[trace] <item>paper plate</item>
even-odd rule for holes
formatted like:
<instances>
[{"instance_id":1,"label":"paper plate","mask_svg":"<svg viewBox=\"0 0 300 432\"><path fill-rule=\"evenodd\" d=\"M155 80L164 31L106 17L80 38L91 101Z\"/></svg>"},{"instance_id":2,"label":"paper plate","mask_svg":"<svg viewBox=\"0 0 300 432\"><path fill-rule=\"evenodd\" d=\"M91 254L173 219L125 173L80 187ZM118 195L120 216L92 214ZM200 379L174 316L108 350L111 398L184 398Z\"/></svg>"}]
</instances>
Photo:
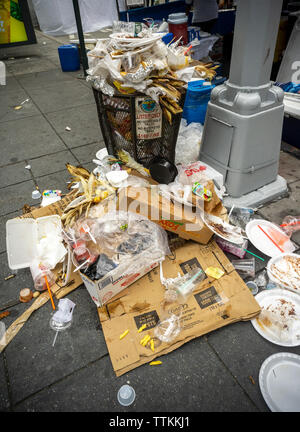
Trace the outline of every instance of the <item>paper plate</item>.
<instances>
[{"instance_id":1,"label":"paper plate","mask_svg":"<svg viewBox=\"0 0 300 432\"><path fill-rule=\"evenodd\" d=\"M260 307L266 309L269 305L274 306L280 298L293 303L295 311L295 316L300 318L300 296L292 292L283 289L277 288L279 289L266 290L261 292L255 296L256 301L259 303ZM289 335L287 332L287 341L282 341L272 332L271 327L267 327L260 321L259 317L251 320L251 322L256 331L263 337L269 341L277 345L281 346L292 347L300 345L300 322L298 328L299 333L298 338L295 333L291 331Z\"/></svg>"},{"instance_id":2,"label":"paper plate","mask_svg":"<svg viewBox=\"0 0 300 432\"><path fill-rule=\"evenodd\" d=\"M300 268L300 255L293 253L285 253L277 256L269 260L267 267L267 271L269 279L277 284L282 288L284 288L300 294L300 281L299 279L299 283L290 279L290 281L288 276L284 278L284 275L281 277L275 273L273 273L271 269L273 264L276 265L278 262L286 257L296 257L299 261L299 270ZM291 272L287 271L286 273L287 275L291 274ZM300 273L299 276L300 278Z\"/></svg>"},{"instance_id":3,"label":"paper plate","mask_svg":"<svg viewBox=\"0 0 300 432\"><path fill-rule=\"evenodd\" d=\"M292 353L278 353L267 358L262 365L259 374L259 383L262 394L268 406L272 412L300 412L300 356Z\"/></svg>"},{"instance_id":4,"label":"paper plate","mask_svg":"<svg viewBox=\"0 0 300 432\"><path fill-rule=\"evenodd\" d=\"M225 222L220 218L218 217L204 212L201 216L204 222L211 231L212 231L218 236L230 242L237 244L241 244L244 242L244 238L241 233L241 229L238 227L236 227ZM217 229L216 225L221 225L226 229L229 231L226 233L222 233Z\"/></svg>"},{"instance_id":5,"label":"paper plate","mask_svg":"<svg viewBox=\"0 0 300 432\"><path fill-rule=\"evenodd\" d=\"M271 227L280 233L286 235L278 226L266 220L255 219L251 221L246 225L246 233L248 238L255 247L267 256L274 257L282 253L273 243L258 227L259 224L266 232L266 228ZM284 244L284 252L288 252L292 253L295 249L295 247L291 241Z\"/></svg>"}]
</instances>

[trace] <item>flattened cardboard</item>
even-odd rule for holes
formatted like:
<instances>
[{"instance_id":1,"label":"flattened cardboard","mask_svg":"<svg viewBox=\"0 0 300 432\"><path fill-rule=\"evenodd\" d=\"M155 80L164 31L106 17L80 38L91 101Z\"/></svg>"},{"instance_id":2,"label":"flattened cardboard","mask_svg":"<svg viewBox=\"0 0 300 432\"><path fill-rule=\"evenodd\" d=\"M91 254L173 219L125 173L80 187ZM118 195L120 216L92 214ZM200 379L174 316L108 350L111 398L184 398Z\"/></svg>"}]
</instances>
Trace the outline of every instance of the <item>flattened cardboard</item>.
<instances>
[{"instance_id":1,"label":"flattened cardboard","mask_svg":"<svg viewBox=\"0 0 300 432\"><path fill-rule=\"evenodd\" d=\"M213 241L204 246L193 242L188 242L176 251L175 261L168 258L163 262L163 272L165 278L176 277L178 273L183 274L191 268L200 267L204 270L210 266L220 267L225 273L219 280L208 277L203 281L186 301L181 303L165 304L164 299L165 288L161 285L159 267L150 272L121 293L118 299L111 301L104 307L97 309L114 371L118 377L143 364L151 362L156 358L172 351L191 340L214 330L238 321L254 319L260 312L260 307L248 288L217 244ZM165 343L154 337L154 328L158 322L174 312L177 316L181 310L182 315L180 319L182 330L175 340L169 343ZM147 334L154 338L155 352L151 351L150 346L142 347L139 341ZM128 328L129 334L120 341L119 336ZM144 323L148 327L142 332L138 334L138 330Z\"/></svg>"}]
</instances>

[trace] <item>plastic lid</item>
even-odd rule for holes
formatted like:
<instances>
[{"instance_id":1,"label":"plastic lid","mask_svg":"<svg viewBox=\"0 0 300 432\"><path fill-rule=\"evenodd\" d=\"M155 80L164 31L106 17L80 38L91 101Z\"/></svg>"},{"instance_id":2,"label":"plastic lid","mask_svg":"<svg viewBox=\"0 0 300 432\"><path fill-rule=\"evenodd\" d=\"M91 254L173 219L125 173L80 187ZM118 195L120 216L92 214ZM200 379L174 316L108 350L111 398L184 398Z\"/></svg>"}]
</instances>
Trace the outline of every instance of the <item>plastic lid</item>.
<instances>
[{"instance_id":1,"label":"plastic lid","mask_svg":"<svg viewBox=\"0 0 300 432\"><path fill-rule=\"evenodd\" d=\"M188 18L186 14L184 13L173 13L175 14L170 14L168 17L168 22L172 24L177 24L186 23L188 20Z\"/></svg>"},{"instance_id":2,"label":"plastic lid","mask_svg":"<svg viewBox=\"0 0 300 432\"><path fill-rule=\"evenodd\" d=\"M13 219L6 222L6 241L8 260L9 267L13 270L29 267L37 255L37 239L38 237L36 220L32 219Z\"/></svg>"}]
</instances>

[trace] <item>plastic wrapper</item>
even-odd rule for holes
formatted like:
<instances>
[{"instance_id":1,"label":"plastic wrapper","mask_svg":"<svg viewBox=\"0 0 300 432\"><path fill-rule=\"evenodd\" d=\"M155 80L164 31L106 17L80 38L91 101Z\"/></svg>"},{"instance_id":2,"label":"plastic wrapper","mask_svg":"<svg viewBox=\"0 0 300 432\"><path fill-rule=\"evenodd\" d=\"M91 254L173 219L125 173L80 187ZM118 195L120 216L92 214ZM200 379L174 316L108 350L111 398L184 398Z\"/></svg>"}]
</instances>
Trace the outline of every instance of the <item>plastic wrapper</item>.
<instances>
[{"instance_id":1,"label":"plastic wrapper","mask_svg":"<svg viewBox=\"0 0 300 432\"><path fill-rule=\"evenodd\" d=\"M260 289L261 288L265 288L267 284L268 280L267 274L266 270L263 270L255 279L254 281Z\"/></svg>"},{"instance_id":2,"label":"plastic wrapper","mask_svg":"<svg viewBox=\"0 0 300 432\"><path fill-rule=\"evenodd\" d=\"M243 207L239 207L233 206L232 207L229 213L229 220L232 224L237 226L243 229L245 229L245 228L247 224L255 214L255 209Z\"/></svg>"},{"instance_id":3,"label":"plastic wrapper","mask_svg":"<svg viewBox=\"0 0 300 432\"><path fill-rule=\"evenodd\" d=\"M154 330L154 334L157 338L163 342L168 343L172 342L179 334L181 330L180 317L174 314L173 313L170 317L158 323Z\"/></svg>"},{"instance_id":4,"label":"plastic wrapper","mask_svg":"<svg viewBox=\"0 0 300 432\"><path fill-rule=\"evenodd\" d=\"M90 50L87 54L89 67L91 69L95 67L99 61L99 59L101 59L105 57L108 53L107 48L107 44L105 44L102 40L98 40L96 45L94 49Z\"/></svg>"},{"instance_id":5,"label":"plastic wrapper","mask_svg":"<svg viewBox=\"0 0 300 432\"><path fill-rule=\"evenodd\" d=\"M101 78L96 76L87 76L86 80L89 82L91 82L93 86L96 90L100 90L102 92L106 95L111 97L114 96L115 92L114 88L110 85L107 82L105 78Z\"/></svg>"},{"instance_id":6,"label":"plastic wrapper","mask_svg":"<svg viewBox=\"0 0 300 432\"><path fill-rule=\"evenodd\" d=\"M123 69L127 72L132 71L130 70L135 69L140 65L141 61L141 56L138 54L128 52L122 56L121 62Z\"/></svg>"},{"instance_id":7,"label":"plastic wrapper","mask_svg":"<svg viewBox=\"0 0 300 432\"><path fill-rule=\"evenodd\" d=\"M163 229L143 216L134 213L121 211L119 212L111 212L104 215L100 219L84 218L79 219L74 228L68 230L66 237L73 251L73 258L83 272L93 280L98 280L105 276L109 276L109 273L117 269L118 273L127 274L135 274L145 267L161 261L170 253L167 234ZM89 229L83 234L81 229L83 224L88 225ZM87 241L87 231L92 235L91 239Z\"/></svg>"},{"instance_id":8,"label":"plastic wrapper","mask_svg":"<svg viewBox=\"0 0 300 432\"><path fill-rule=\"evenodd\" d=\"M178 167L178 175L174 181L183 185L188 185L193 186L197 181L205 186L208 180L209 180L205 173L206 169L205 165L200 164L202 163L198 161L188 165L182 165Z\"/></svg>"},{"instance_id":9,"label":"plastic wrapper","mask_svg":"<svg viewBox=\"0 0 300 432\"><path fill-rule=\"evenodd\" d=\"M215 236L215 240L219 247L224 251L232 254L240 258L244 258L246 254L246 250L248 246L248 240L244 238L244 242L240 245L233 243L221 238L222 237Z\"/></svg>"},{"instance_id":10,"label":"plastic wrapper","mask_svg":"<svg viewBox=\"0 0 300 432\"><path fill-rule=\"evenodd\" d=\"M190 123L188 126L185 119L182 119L178 135L176 147L176 151L175 160L176 164L188 165L197 161L199 156L200 147L202 136L203 131L203 127L201 123Z\"/></svg>"},{"instance_id":11,"label":"plastic wrapper","mask_svg":"<svg viewBox=\"0 0 300 432\"><path fill-rule=\"evenodd\" d=\"M299 230L300 230L300 216L291 216L289 215L284 218L280 227L289 237L291 237L293 233Z\"/></svg>"},{"instance_id":12,"label":"plastic wrapper","mask_svg":"<svg viewBox=\"0 0 300 432\"><path fill-rule=\"evenodd\" d=\"M192 206L191 198L192 192L191 186L187 185L183 185L173 182L174 183L170 183L167 185L163 184L159 184L158 187L159 193L166 198L189 206Z\"/></svg>"},{"instance_id":13,"label":"plastic wrapper","mask_svg":"<svg viewBox=\"0 0 300 432\"><path fill-rule=\"evenodd\" d=\"M172 284L171 288L176 291L179 299L187 300L187 299L197 287L206 277L205 273L201 269L197 268L194 268L183 276L177 279L178 280Z\"/></svg>"},{"instance_id":14,"label":"plastic wrapper","mask_svg":"<svg viewBox=\"0 0 300 432\"><path fill-rule=\"evenodd\" d=\"M136 84L140 83L145 80L149 76L153 69L153 65L151 61L146 62L148 63L140 64L138 67L135 71L129 71L125 76L125 80L130 82L131 83Z\"/></svg>"}]
</instances>

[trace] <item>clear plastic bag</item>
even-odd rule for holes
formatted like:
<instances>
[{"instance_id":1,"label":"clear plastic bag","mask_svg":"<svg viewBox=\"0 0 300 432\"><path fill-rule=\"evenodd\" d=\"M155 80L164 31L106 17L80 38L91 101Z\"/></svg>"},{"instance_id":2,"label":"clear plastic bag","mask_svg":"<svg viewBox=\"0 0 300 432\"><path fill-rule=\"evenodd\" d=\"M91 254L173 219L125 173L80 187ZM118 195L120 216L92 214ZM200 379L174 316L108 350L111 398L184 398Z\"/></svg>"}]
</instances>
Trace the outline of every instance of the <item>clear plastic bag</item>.
<instances>
[{"instance_id":1,"label":"clear plastic bag","mask_svg":"<svg viewBox=\"0 0 300 432\"><path fill-rule=\"evenodd\" d=\"M174 181L183 185L188 185L192 186L197 182L202 183L200 184L206 185L209 178L205 175L206 168L205 166L201 164L202 163L198 161L191 164L179 166L178 173L178 175Z\"/></svg>"},{"instance_id":2,"label":"clear plastic bag","mask_svg":"<svg viewBox=\"0 0 300 432\"><path fill-rule=\"evenodd\" d=\"M147 266L150 266L157 262L161 261L170 253L167 234L162 228L152 222L144 216L129 212L115 211L103 215L100 219L84 218L79 219L73 228L66 233L66 238L70 245L73 251L74 264L78 264L85 274L93 280L98 280L116 270L121 275L127 275L137 273ZM78 245L83 247L78 251Z\"/></svg>"},{"instance_id":3,"label":"clear plastic bag","mask_svg":"<svg viewBox=\"0 0 300 432\"><path fill-rule=\"evenodd\" d=\"M154 334L157 338L163 342L168 343L172 342L179 334L181 330L180 317L174 314L173 313L170 317L158 323L154 330Z\"/></svg>"},{"instance_id":4,"label":"clear plastic bag","mask_svg":"<svg viewBox=\"0 0 300 432\"><path fill-rule=\"evenodd\" d=\"M293 233L299 230L300 230L300 216L293 216L289 215L284 218L281 225L280 226L283 231L290 237L291 237Z\"/></svg>"}]
</instances>

